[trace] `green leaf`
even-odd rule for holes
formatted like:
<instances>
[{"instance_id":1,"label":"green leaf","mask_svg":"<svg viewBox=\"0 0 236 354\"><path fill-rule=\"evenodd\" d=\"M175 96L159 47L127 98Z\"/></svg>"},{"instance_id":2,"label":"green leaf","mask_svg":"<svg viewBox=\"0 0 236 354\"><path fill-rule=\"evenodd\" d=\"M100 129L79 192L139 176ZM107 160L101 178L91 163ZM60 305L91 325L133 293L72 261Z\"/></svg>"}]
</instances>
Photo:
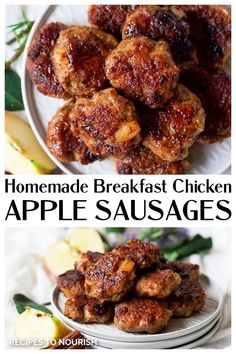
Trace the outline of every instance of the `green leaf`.
<instances>
[{"instance_id":1,"label":"green leaf","mask_svg":"<svg viewBox=\"0 0 236 354\"><path fill-rule=\"evenodd\" d=\"M46 307L42 305L40 305L36 303L35 302L24 295L22 294L15 294L13 298L13 300L16 306L16 308L19 314L23 313L25 311L26 307L30 307L40 311L52 314L52 312Z\"/></svg>"},{"instance_id":2,"label":"green leaf","mask_svg":"<svg viewBox=\"0 0 236 354\"><path fill-rule=\"evenodd\" d=\"M163 235L163 228L150 228L146 229L143 229L139 232L138 237L141 240L148 239L149 241L153 241L157 239L162 235Z\"/></svg>"},{"instance_id":3,"label":"green leaf","mask_svg":"<svg viewBox=\"0 0 236 354\"><path fill-rule=\"evenodd\" d=\"M19 76L16 72L11 69L6 69L5 72L5 109L9 111L17 111L24 110L24 106L22 97L21 86L21 80Z\"/></svg>"},{"instance_id":4,"label":"green leaf","mask_svg":"<svg viewBox=\"0 0 236 354\"><path fill-rule=\"evenodd\" d=\"M173 251L163 250L162 251L166 258L171 261L172 260L181 259L190 256L190 255L208 251L212 248L213 244L212 239L211 237L205 238L203 237L199 234L197 234L188 242L183 245L182 245Z\"/></svg>"},{"instance_id":5,"label":"green leaf","mask_svg":"<svg viewBox=\"0 0 236 354\"><path fill-rule=\"evenodd\" d=\"M118 227L109 227L105 228L106 232L111 233L122 233L124 232L126 228Z\"/></svg>"}]
</instances>

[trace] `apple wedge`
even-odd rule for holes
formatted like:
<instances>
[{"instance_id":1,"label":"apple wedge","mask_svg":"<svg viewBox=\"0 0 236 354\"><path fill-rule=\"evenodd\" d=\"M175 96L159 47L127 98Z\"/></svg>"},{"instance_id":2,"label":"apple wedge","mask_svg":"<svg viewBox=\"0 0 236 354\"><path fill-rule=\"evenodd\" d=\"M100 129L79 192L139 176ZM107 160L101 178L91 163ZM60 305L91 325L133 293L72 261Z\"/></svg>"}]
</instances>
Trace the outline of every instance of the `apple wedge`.
<instances>
[{"instance_id":1,"label":"apple wedge","mask_svg":"<svg viewBox=\"0 0 236 354\"><path fill-rule=\"evenodd\" d=\"M78 251L74 248L71 247L67 242L60 240L51 244L47 249L44 255L44 263L47 270L55 276L57 276L64 273L69 270L73 269L75 263L78 259Z\"/></svg>"},{"instance_id":2,"label":"apple wedge","mask_svg":"<svg viewBox=\"0 0 236 354\"><path fill-rule=\"evenodd\" d=\"M52 172L56 167L56 166L50 159L41 147L34 135L33 131L27 123L17 116L11 113L5 112L5 136L6 140L5 149L5 156L6 170L11 173L16 174L47 174Z\"/></svg>"},{"instance_id":3,"label":"apple wedge","mask_svg":"<svg viewBox=\"0 0 236 354\"><path fill-rule=\"evenodd\" d=\"M63 337L67 335L70 331L64 324L55 317L53 315L28 307L24 312L18 315L14 323L14 332L16 337L22 339L28 339L39 340L43 342L43 347L50 345L50 341L54 340L58 340Z\"/></svg>"},{"instance_id":4,"label":"apple wedge","mask_svg":"<svg viewBox=\"0 0 236 354\"><path fill-rule=\"evenodd\" d=\"M76 249L81 252L85 252L89 251L105 253L105 246L103 241L100 235L95 229L89 228L77 228L70 230L70 231L67 237L67 241L68 243L71 247Z\"/></svg>"}]
</instances>

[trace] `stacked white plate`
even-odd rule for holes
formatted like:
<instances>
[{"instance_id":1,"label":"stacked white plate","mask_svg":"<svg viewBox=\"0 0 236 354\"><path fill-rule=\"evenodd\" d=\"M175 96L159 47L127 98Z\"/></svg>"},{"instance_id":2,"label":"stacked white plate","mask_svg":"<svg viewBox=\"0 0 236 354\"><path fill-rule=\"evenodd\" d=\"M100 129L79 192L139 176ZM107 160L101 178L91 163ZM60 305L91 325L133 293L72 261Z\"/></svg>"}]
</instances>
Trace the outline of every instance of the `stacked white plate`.
<instances>
[{"instance_id":1,"label":"stacked white plate","mask_svg":"<svg viewBox=\"0 0 236 354\"><path fill-rule=\"evenodd\" d=\"M220 326L223 301L223 296L217 284L205 276L201 276L200 281L206 293L206 302L203 309L199 312L188 318L172 318L168 324L167 328L159 334L142 334L128 333L118 330L113 323L107 324L84 324L71 320L64 316L63 312L64 304L66 299L56 286L53 290L52 299L52 305L55 315L72 328L80 330L85 337L91 340L92 343L96 343L95 347L100 348L123 349L158 349L175 348L179 347L184 348L194 348L208 341L214 334Z\"/></svg>"}]
</instances>

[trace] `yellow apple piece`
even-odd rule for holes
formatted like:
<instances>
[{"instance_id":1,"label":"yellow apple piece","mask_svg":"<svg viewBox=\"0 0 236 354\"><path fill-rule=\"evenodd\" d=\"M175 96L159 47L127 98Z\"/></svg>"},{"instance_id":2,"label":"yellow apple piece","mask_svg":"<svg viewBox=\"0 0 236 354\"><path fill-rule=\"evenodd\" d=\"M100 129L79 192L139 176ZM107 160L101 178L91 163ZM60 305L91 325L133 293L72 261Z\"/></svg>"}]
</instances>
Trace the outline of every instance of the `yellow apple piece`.
<instances>
[{"instance_id":1,"label":"yellow apple piece","mask_svg":"<svg viewBox=\"0 0 236 354\"><path fill-rule=\"evenodd\" d=\"M67 242L60 240L49 245L44 255L44 262L47 269L51 273L56 276L62 274L68 270L70 270L74 268L74 264L78 259L78 251L74 248L70 246Z\"/></svg>"},{"instance_id":2,"label":"yellow apple piece","mask_svg":"<svg viewBox=\"0 0 236 354\"><path fill-rule=\"evenodd\" d=\"M14 332L16 337L22 339L35 339L42 340L46 346L50 345L50 340L58 340L66 336L70 331L62 322L52 315L29 307L27 307L24 312L18 315L14 323Z\"/></svg>"},{"instance_id":3,"label":"yellow apple piece","mask_svg":"<svg viewBox=\"0 0 236 354\"><path fill-rule=\"evenodd\" d=\"M44 151L38 142L32 130L28 124L23 120L17 116L11 113L7 112L5 114L5 138L6 136L5 152L6 170L11 173L16 174L45 174L50 173L57 167L50 159Z\"/></svg>"},{"instance_id":4,"label":"yellow apple piece","mask_svg":"<svg viewBox=\"0 0 236 354\"><path fill-rule=\"evenodd\" d=\"M81 252L85 252L89 251L105 253L105 246L103 241L100 235L95 229L89 228L77 228L70 230L70 231L67 237L67 241L71 247L75 248Z\"/></svg>"}]
</instances>

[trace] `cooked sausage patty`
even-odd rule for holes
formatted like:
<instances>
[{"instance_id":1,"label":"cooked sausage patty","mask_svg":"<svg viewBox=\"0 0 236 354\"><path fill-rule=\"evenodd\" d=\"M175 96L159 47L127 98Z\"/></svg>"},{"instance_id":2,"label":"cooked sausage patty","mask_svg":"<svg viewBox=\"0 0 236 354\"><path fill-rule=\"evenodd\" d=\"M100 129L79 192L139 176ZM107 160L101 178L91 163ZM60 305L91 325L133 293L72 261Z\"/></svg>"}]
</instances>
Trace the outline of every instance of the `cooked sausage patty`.
<instances>
[{"instance_id":1,"label":"cooked sausage patty","mask_svg":"<svg viewBox=\"0 0 236 354\"><path fill-rule=\"evenodd\" d=\"M180 275L182 279L198 280L198 279L200 275L199 265L184 261L171 261L166 264L166 267L170 267L172 270Z\"/></svg>"},{"instance_id":2,"label":"cooked sausage patty","mask_svg":"<svg viewBox=\"0 0 236 354\"><path fill-rule=\"evenodd\" d=\"M85 281L83 274L79 272L76 270L69 270L63 274L58 276L57 281L57 285L59 289L63 292L66 297L70 297L76 295L83 294L84 292L84 279Z\"/></svg>"},{"instance_id":3,"label":"cooked sausage patty","mask_svg":"<svg viewBox=\"0 0 236 354\"><path fill-rule=\"evenodd\" d=\"M204 131L200 134L197 140L200 143L214 143L225 139L231 136L231 80L230 76L220 73L209 76L205 89L199 96L203 107L206 113L206 119Z\"/></svg>"},{"instance_id":4,"label":"cooked sausage patty","mask_svg":"<svg viewBox=\"0 0 236 354\"><path fill-rule=\"evenodd\" d=\"M183 174L187 171L190 166L189 160L184 160L176 162L170 162L163 160L156 155L149 149L140 144L136 147L127 155L123 158L118 160L116 163L116 167L119 174Z\"/></svg>"},{"instance_id":5,"label":"cooked sausage patty","mask_svg":"<svg viewBox=\"0 0 236 354\"><path fill-rule=\"evenodd\" d=\"M59 161L64 162L77 161L85 165L91 163L100 158L100 156L92 154L87 147L79 135L73 135L71 129L69 116L74 105L74 101L70 101L57 111L51 121L49 122L47 135L46 140L47 145L50 151Z\"/></svg>"},{"instance_id":6,"label":"cooked sausage patty","mask_svg":"<svg viewBox=\"0 0 236 354\"><path fill-rule=\"evenodd\" d=\"M168 303L170 307L173 311L175 317L187 317L191 316L193 312L199 311L204 307L206 295L202 287L199 282L195 280L183 279L180 285L176 291L168 298Z\"/></svg>"},{"instance_id":7,"label":"cooked sausage patty","mask_svg":"<svg viewBox=\"0 0 236 354\"><path fill-rule=\"evenodd\" d=\"M137 281L135 290L137 295L140 297L152 297L163 298L167 297L176 290L181 282L181 278L179 274L174 272L169 269L166 270L156 271L144 274Z\"/></svg>"},{"instance_id":8,"label":"cooked sausage patty","mask_svg":"<svg viewBox=\"0 0 236 354\"><path fill-rule=\"evenodd\" d=\"M222 72L218 72L212 73L201 67L196 67L188 70L184 70L181 74L181 81L193 92L197 94L201 101L203 107L206 113L205 127L203 132L200 135L197 141L200 143L214 143L223 140L231 135L231 80L230 76Z\"/></svg>"},{"instance_id":9,"label":"cooked sausage patty","mask_svg":"<svg viewBox=\"0 0 236 354\"><path fill-rule=\"evenodd\" d=\"M201 132L204 130L205 120L205 112L198 97L181 84L178 84L174 96L166 105L163 109L157 111L149 130L144 137L143 144L162 159L170 162L182 160L188 155L189 149L196 140Z\"/></svg>"},{"instance_id":10,"label":"cooked sausage patty","mask_svg":"<svg viewBox=\"0 0 236 354\"><path fill-rule=\"evenodd\" d=\"M42 94L53 97L57 98L61 98L68 99L69 95L64 89L59 82L55 72L51 57L54 48L57 40L61 31L67 27L63 24L58 22L53 22L47 24L40 29L35 35L31 44L29 47L27 55L27 61L26 63L29 75L33 83Z\"/></svg>"},{"instance_id":11,"label":"cooked sausage patty","mask_svg":"<svg viewBox=\"0 0 236 354\"><path fill-rule=\"evenodd\" d=\"M111 318L113 313L112 307L107 304L101 304L95 299L83 294L80 295L74 296L70 298L65 302L64 313L65 316L75 321L78 321L82 323L104 323L108 322Z\"/></svg>"},{"instance_id":12,"label":"cooked sausage patty","mask_svg":"<svg viewBox=\"0 0 236 354\"><path fill-rule=\"evenodd\" d=\"M162 107L167 100L173 96L174 90L178 80L179 74L179 70L173 60L167 44L163 41L156 42L143 36L132 37L122 40L116 49L112 51L106 60L106 74L112 85L123 92L127 96L133 99L141 102L152 108Z\"/></svg>"},{"instance_id":13,"label":"cooked sausage patty","mask_svg":"<svg viewBox=\"0 0 236 354\"><path fill-rule=\"evenodd\" d=\"M88 269L90 267L98 261L103 255L102 253L98 252L87 251L86 253L80 253L77 261L75 266L76 270L77 270L82 273L85 273Z\"/></svg>"},{"instance_id":14,"label":"cooked sausage patty","mask_svg":"<svg viewBox=\"0 0 236 354\"><path fill-rule=\"evenodd\" d=\"M144 242L137 239L134 240L131 240L128 242L117 247L112 250L112 254L118 255L122 257L127 257L133 261L139 269L147 269L152 267L158 264L160 256L160 248L148 242Z\"/></svg>"},{"instance_id":15,"label":"cooked sausage patty","mask_svg":"<svg viewBox=\"0 0 236 354\"><path fill-rule=\"evenodd\" d=\"M133 103L129 100L119 95L114 88L109 88L94 94L92 98L78 98L74 108L70 116L71 120L71 127L74 135L80 135L84 142L93 153L105 158L110 156L117 157L124 156L134 145L140 141L140 137L139 133L141 129L137 121L138 117Z\"/></svg>"},{"instance_id":16,"label":"cooked sausage patty","mask_svg":"<svg viewBox=\"0 0 236 354\"><path fill-rule=\"evenodd\" d=\"M194 44L197 49L198 58L200 65L205 65L209 67L213 67L222 68L230 55L231 49L231 17L230 13L224 6L206 5L182 5L181 7L187 15L187 20L190 25L191 36Z\"/></svg>"},{"instance_id":17,"label":"cooked sausage patty","mask_svg":"<svg viewBox=\"0 0 236 354\"><path fill-rule=\"evenodd\" d=\"M199 95L205 88L210 77L210 76L214 74L205 68L205 67L197 65L193 68L187 68L181 71L179 81L180 79L180 84L181 83L185 86L192 92L199 96Z\"/></svg>"},{"instance_id":18,"label":"cooked sausage patty","mask_svg":"<svg viewBox=\"0 0 236 354\"><path fill-rule=\"evenodd\" d=\"M105 60L108 55L116 46L117 42L113 36L94 28L73 26L61 31L61 32L53 51L53 61L57 77L64 89L74 96L88 95L103 88L107 80L104 69L105 64Z\"/></svg>"},{"instance_id":19,"label":"cooked sausage patty","mask_svg":"<svg viewBox=\"0 0 236 354\"><path fill-rule=\"evenodd\" d=\"M85 275L85 288L86 294L92 297L96 298L101 302L109 301L114 302L118 302L129 292L133 285L135 276L135 263L131 260L113 253L107 253L96 263L90 267L87 271Z\"/></svg>"},{"instance_id":20,"label":"cooked sausage patty","mask_svg":"<svg viewBox=\"0 0 236 354\"><path fill-rule=\"evenodd\" d=\"M172 311L168 309L164 306L159 303L155 300L149 299L137 299L133 298L135 299L128 300L116 305L115 308L115 313L114 322L117 328L123 331L130 332L138 332L157 333L161 331L167 324L169 320L172 315Z\"/></svg>"},{"instance_id":21,"label":"cooked sausage patty","mask_svg":"<svg viewBox=\"0 0 236 354\"><path fill-rule=\"evenodd\" d=\"M121 36L121 31L125 21L128 15L131 11L131 5L90 5L88 9L88 19L90 24L106 32L114 35L115 37L120 38Z\"/></svg>"},{"instance_id":22,"label":"cooked sausage patty","mask_svg":"<svg viewBox=\"0 0 236 354\"><path fill-rule=\"evenodd\" d=\"M160 40L164 40L169 44L172 55L177 62L190 61L195 61L194 49L190 39L190 27L186 20L186 14L176 6L140 6L127 18L122 31L122 38L126 38L132 36L138 36L142 35L156 41Z\"/></svg>"}]
</instances>

